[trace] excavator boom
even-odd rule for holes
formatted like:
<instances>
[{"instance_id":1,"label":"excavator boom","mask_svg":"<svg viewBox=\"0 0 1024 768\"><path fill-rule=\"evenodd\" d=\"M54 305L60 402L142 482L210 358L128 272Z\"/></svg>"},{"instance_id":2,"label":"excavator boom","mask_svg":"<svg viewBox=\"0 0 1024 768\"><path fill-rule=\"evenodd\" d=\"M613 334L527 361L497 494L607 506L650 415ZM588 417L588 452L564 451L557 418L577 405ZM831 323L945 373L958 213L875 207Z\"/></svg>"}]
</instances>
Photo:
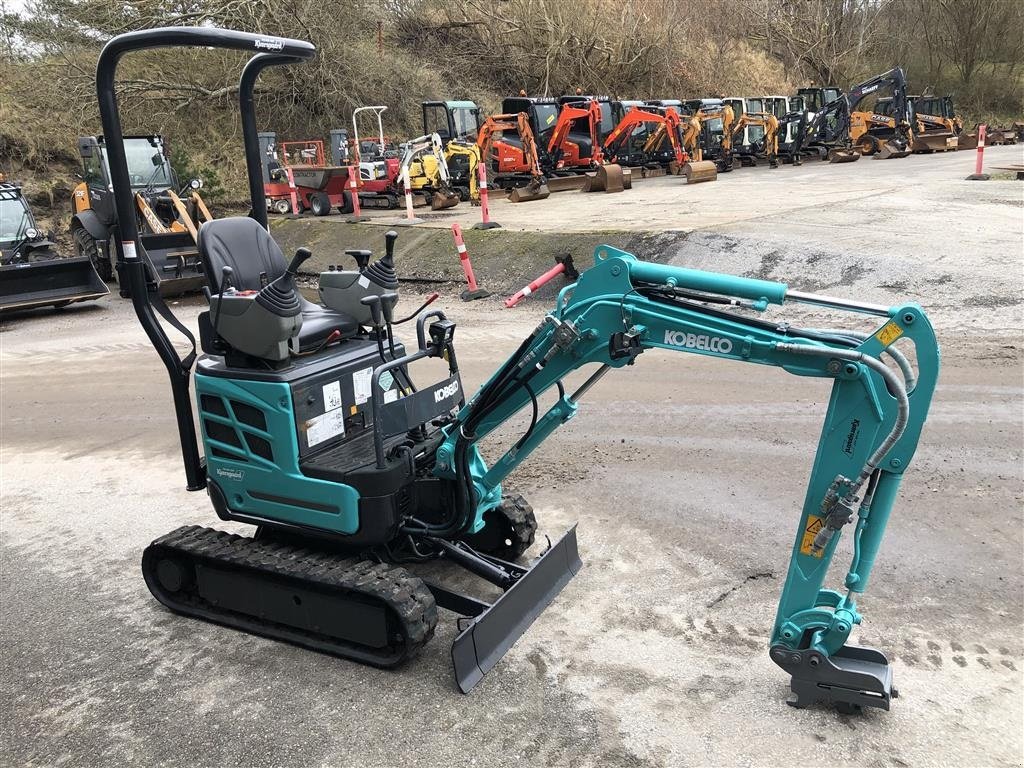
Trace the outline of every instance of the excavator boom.
<instances>
[{"instance_id":1,"label":"excavator boom","mask_svg":"<svg viewBox=\"0 0 1024 768\"><path fill-rule=\"evenodd\" d=\"M500 158L493 157L495 134L507 131L517 133L522 146L523 158L531 178L526 186L514 186L509 198L513 202L521 202L544 199L550 195L541 168L536 141L526 113L489 115L479 130L477 144L482 161L491 165L492 160L497 162L500 174Z\"/></svg>"},{"instance_id":2,"label":"excavator boom","mask_svg":"<svg viewBox=\"0 0 1024 768\"><path fill-rule=\"evenodd\" d=\"M791 676L796 707L823 701L848 709L865 706L888 708L893 695L891 670L883 653L846 644L854 626L862 621L854 596L864 593L902 477L913 457L937 379L939 357L936 339L923 308L911 302L892 307L803 293L781 283L710 273L641 261L613 247L598 246L594 266L560 294L555 308L459 413L436 454L435 474L462 487L463 499L478 521L501 500L501 481L562 424L577 414L583 395L611 370L634 364L644 351L655 348L778 367L797 376L831 379L832 392L796 533L788 572L772 634L770 657ZM770 307L796 302L878 317L877 327L869 334L847 329L803 329L754 316ZM532 403L534 415L525 434L489 467L479 460L475 445ZM846 574L844 592L825 588L825 580L843 528L853 523L853 559ZM599 367L580 388L568 395L562 383L567 374L591 363ZM538 398L557 387L555 402L544 414L537 411ZM903 353L903 343L913 344L915 365ZM752 509L749 514L764 515L768 510Z\"/></svg>"}]
</instances>

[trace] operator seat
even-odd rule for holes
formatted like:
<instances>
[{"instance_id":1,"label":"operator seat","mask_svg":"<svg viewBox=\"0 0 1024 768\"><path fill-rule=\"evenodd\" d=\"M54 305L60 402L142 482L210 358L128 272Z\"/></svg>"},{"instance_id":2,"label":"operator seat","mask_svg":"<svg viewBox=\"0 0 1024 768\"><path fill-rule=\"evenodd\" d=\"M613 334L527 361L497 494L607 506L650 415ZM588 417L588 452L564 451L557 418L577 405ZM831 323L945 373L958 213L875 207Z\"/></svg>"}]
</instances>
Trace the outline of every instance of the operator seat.
<instances>
[{"instance_id":1,"label":"operator seat","mask_svg":"<svg viewBox=\"0 0 1024 768\"><path fill-rule=\"evenodd\" d=\"M221 291L220 279L223 267L228 265L233 271L231 286L239 291L258 291L286 272L287 263L280 248L269 233L256 221L248 217L227 217L206 222L200 228L198 234L198 248L210 292L215 296ZM309 301L299 293L302 318L302 324L298 337L299 352L319 347L336 329L343 339L353 337L358 331L358 323L353 317Z\"/></svg>"}]
</instances>

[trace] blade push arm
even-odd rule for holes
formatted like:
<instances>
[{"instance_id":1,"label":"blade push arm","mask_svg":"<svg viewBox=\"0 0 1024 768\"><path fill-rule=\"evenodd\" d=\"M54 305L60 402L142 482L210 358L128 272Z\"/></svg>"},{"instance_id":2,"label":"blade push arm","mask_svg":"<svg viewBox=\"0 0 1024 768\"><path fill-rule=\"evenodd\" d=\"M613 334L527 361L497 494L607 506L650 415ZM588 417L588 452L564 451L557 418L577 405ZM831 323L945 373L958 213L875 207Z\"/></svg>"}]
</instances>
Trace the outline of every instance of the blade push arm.
<instances>
[{"instance_id":1,"label":"blade push arm","mask_svg":"<svg viewBox=\"0 0 1024 768\"><path fill-rule=\"evenodd\" d=\"M865 590L902 475L915 451L937 378L939 350L926 314L916 303L887 307L801 293L779 283L728 276L639 261L627 253L601 245L593 268L561 293L557 307L462 410L437 454L435 474L465 484L478 528L484 512L500 501L501 481L552 432L575 415L584 392L611 369L632 364L645 349L659 348L778 367L796 375L832 379L832 391L798 526L789 569L772 636L773 648L814 651L826 657L839 653L860 617L853 596ZM809 303L879 317L879 326L872 332L803 330L732 311L737 307L756 310L791 302ZM475 451L478 442L527 405L535 409L530 429L489 468ZM846 595L823 587L840 532L854 517L854 556L845 578ZM565 375L590 363L598 368L579 390L567 395L561 382ZM917 366L916 380L904 356L889 347L900 338L914 341ZM557 386L557 402L541 416L536 404L542 392ZM883 363L883 354L896 361L896 373Z\"/></svg>"}]
</instances>

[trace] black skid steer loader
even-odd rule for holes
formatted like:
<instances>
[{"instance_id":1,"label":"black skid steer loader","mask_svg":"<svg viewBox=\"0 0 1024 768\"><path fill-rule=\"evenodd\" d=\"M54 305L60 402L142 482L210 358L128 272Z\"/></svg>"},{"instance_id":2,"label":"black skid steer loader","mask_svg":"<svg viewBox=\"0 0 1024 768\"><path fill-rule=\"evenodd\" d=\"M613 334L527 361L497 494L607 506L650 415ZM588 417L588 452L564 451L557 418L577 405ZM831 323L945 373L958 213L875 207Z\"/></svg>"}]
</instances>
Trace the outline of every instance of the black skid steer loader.
<instances>
[{"instance_id":1,"label":"black skid steer loader","mask_svg":"<svg viewBox=\"0 0 1024 768\"><path fill-rule=\"evenodd\" d=\"M98 299L108 294L107 288L87 258L61 258L56 251L54 241L39 229L19 184L0 181L0 314L45 306L62 307L74 302Z\"/></svg>"}]
</instances>

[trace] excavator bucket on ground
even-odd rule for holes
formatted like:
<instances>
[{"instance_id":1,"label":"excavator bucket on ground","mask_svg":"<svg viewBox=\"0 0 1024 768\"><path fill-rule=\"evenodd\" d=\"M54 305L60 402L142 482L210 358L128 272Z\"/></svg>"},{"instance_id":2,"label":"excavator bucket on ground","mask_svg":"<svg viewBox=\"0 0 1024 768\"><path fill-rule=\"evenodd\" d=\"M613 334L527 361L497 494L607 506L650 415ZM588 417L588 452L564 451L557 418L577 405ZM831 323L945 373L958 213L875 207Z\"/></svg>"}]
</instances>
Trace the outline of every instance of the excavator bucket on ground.
<instances>
[{"instance_id":1,"label":"excavator bucket on ground","mask_svg":"<svg viewBox=\"0 0 1024 768\"><path fill-rule=\"evenodd\" d=\"M891 141L886 141L881 144L878 152L874 155L874 159L888 159L903 158L909 156L912 152L910 144L906 144L902 145Z\"/></svg>"},{"instance_id":2,"label":"excavator bucket on ground","mask_svg":"<svg viewBox=\"0 0 1024 768\"><path fill-rule=\"evenodd\" d=\"M845 163L857 161L861 155L859 151L854 149L831 148L828 152L827 156L829 163Z\"/></svg>"},{"instance_id":3,"label":"excavator bucket on ground","mask_svg":"<svg viewBox=\"0 0 1024 768\"><path fill-rule=\"evenodd\" d=\"M716 164L711 161L696 161L684 164L682 168L682 173L686 178L688 184L692 184L697 183L717 180L718 170Z\"/></svg>"},{"instance_id":4,"label":"excavator bucket on ground","mask_svg":"<svg viewBox=\"0 0 1024 768\"><path fill-rule=\"evenodd\" d=\"M458 193L451 190L438 190L431 196L430 205L432 210L441 210L456 206L461 201Z\"/></svg>"},{"instance_id":5,"label":"excavator bucket on ground","mask_svg":"<svg viewBox=\"0 0 1024 768\"><path fill-rule=\"evenodd\" d=\"M547 183L539 181L532 181L526 185L521 187L514 187L510 192L508 198L510 202L515 203L546 199L551 193Z\"/></svg>"},{"instance_id":6,"label":"excavator bucket on ground","mask_svg":"<svg viewBox=\"0 0 1024 768\"><path fill-rule=\"evenodd\" d=\"M625 171L619 164L606 164L598 167L596 172L586 174L586 182L582 189L586 192L620 192L631 188L631 172Z\"/></svg>"},{"instance_id":7,"label":"excavator bucket on ground","mask_svg":"<svg viewBox=\"0 0 1024 768\"><path fill-rule=\"evenodd\" d=\"M88 257L78 257L25 263L17 263L0 266L0 313L45 306L63 307L73 302L93 300L108 295L108 288L97 273Z\"/></svg>"}]
</instances>

